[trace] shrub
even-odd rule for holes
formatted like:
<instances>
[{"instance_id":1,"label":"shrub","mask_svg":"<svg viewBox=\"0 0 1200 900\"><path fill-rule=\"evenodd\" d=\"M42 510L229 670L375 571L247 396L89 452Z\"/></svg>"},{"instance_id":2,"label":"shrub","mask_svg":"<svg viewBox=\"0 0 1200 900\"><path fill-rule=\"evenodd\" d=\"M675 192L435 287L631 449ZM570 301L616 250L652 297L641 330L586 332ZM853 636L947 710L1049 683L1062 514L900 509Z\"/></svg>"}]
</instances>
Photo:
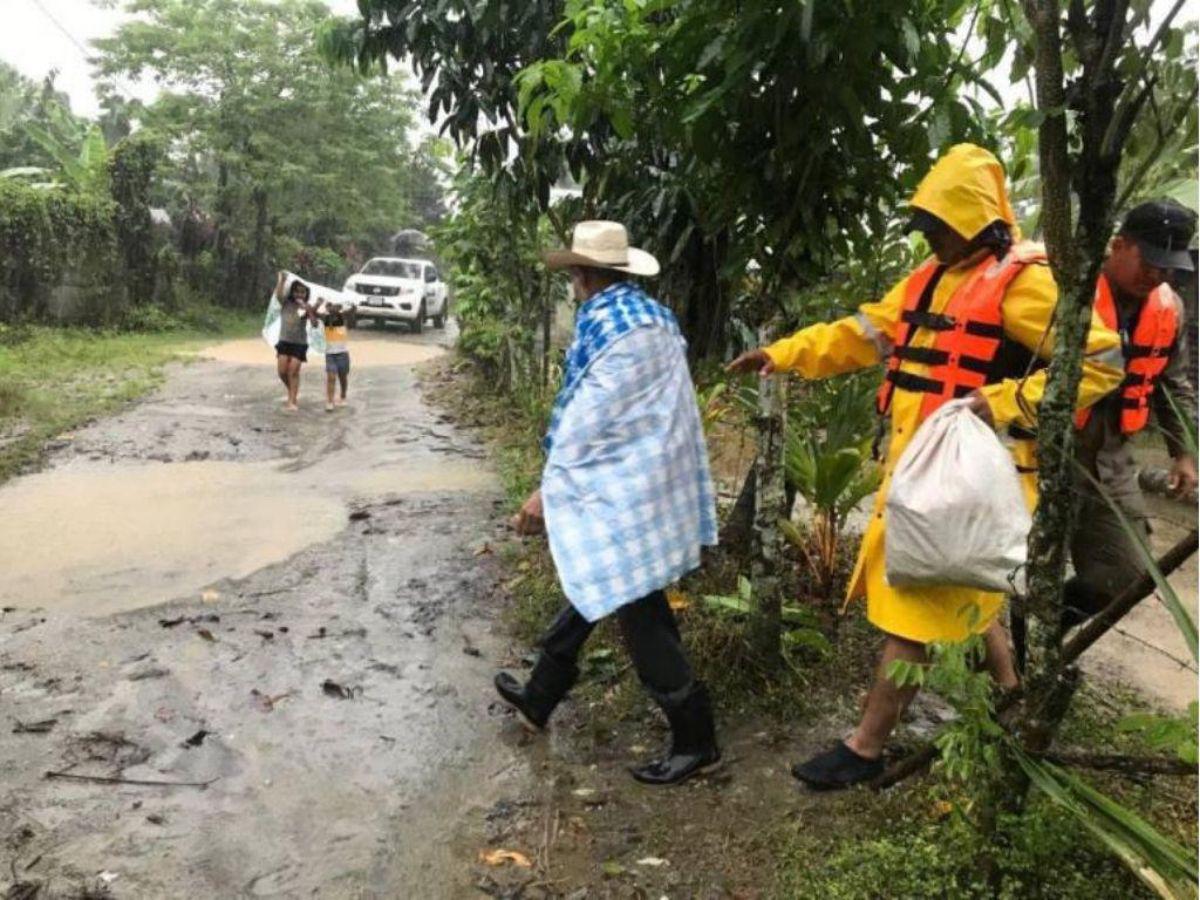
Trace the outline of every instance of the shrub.
<instances>
[{"instance_id":1,"label":"shrub","mask_svg":"<svg viewBox=\"0 0 1200 900\"><path fill-rule=\"evenodd\" d=\"M71 308L53 311L60 317L96 322L111 321L119 307L122 294L115 229L115 206L109 199L58 189L35 188L9 180L0 180L0 320L9 322L48 319L55 289L68 283L79 292Z\"/></svg>"}]
</instances>

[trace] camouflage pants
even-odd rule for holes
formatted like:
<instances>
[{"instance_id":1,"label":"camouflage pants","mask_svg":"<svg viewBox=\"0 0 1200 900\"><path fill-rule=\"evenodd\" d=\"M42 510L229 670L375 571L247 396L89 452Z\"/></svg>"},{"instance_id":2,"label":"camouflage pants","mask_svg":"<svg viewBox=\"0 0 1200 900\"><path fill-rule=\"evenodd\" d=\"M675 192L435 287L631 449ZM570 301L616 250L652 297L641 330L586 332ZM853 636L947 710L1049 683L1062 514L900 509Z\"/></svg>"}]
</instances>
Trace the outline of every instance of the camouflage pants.
<instances>
[{"instance_id":1,"label":"camouflage pants","mask_svg":"<svg viewBox=\"0 0 1200 900\"><path fill-rule=\"evenodd\" d=\"M1132 468L1128 478L1123 477L1115 485L1110 478L1104 478L1104 489L1110 498L1114 499L1124 515L1125 523L1090 481L1080 478L1081 502L1075 529L1070 542L1071 558L1076 574L1067 587L1067 604L1080 606L1089 613L1096 612L1143 572L1145 568L1139 550L1126 528L1131 527L1148 539L1150 528L1146 510Z\"/></svg>"}]
</instances>

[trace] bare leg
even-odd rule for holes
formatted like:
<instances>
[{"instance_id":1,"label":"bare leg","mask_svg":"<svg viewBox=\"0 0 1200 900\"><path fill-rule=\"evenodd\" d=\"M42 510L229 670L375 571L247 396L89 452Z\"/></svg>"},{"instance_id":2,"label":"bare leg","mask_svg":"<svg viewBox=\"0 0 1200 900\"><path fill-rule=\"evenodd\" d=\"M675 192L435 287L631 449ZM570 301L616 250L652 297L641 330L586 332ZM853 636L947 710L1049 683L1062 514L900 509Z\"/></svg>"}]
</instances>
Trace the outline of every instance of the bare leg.
<instances>
[{"instance_id":1,"label":"bare leg","mask_svg":"<svg viewBox=\"0 0 1200 900\"><path fill-rule=\"evenodd\" d=\"M1015 667L1006 631L998 621L994 621L984 634L985 648L985 663L993 678L1001 688L1012 690L1019 686L1019 680Z\"/></svg>"},{"instance_id":2,"label":"bare leg","mask_svg":"<svg viewBox=\"0 0 1200 900\"><path fill-rule=\"evenodd\" d=\"M330 411L334 408L335 392L335 388L337 377L336 373L326 372L326 410Z\"/></svg>"},{"instance_id":3,"label":"bare leg","mask_svg":"<svg viewBox=\"0 0 1200 900\"><path fill-rule=\"evenodd\" d=\"M343 405L345 403L348 387L348 372L338 372L338 379L340 383L340 400Z\"/></svg>"},{"instance_id":4,"label":"bare leg","mask_svg":"<svg viewBox=\"0 0 1200 900\"><path fill-rule=\"evenodd\" d=\"M298 395L300 383L300 373L301 363L299 359L292 358L289 363L288 378L289 400L288 407L291 411L298 409Z\"/></svg>"},{"instance_id":5,"label":"bare leg","mask_svg":"<svg viewBox=\"0 0 1200 900\"><path fill-rule=\"evenodd\" d=\"M900 660L916 663L925 663L927 659L924 645L892 635L888 635L876 674L876 679L868 695L862 718L851 737L844 743L859 756L869 759L878 759L882 754L884 744L918 690L915 686L900 688L886 675L891 663Z\"/></svg>"},{"instance_id":6,"label":"bare leg","mask_svg":"<svg viewBox=\"0 0 1200 900\"><path fill-rule=\"evenodd\" d=\"M290 405L291 399L291 391L289 375L289 362L290 358L282 354L277 354L277 373L287 392L286 400Z\"/></svg>"}]
</instances>

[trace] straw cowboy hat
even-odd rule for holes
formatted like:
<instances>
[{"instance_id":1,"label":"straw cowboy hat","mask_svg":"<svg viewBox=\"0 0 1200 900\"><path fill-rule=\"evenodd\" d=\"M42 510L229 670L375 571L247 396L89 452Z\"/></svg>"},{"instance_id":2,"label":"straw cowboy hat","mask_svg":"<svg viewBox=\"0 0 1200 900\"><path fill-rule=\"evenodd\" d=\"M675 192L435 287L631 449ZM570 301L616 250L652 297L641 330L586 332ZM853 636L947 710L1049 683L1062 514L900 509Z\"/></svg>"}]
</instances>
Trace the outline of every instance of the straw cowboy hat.
<instances>
[{"instance_id":1,"label":"straw cowboy hat","mask_svg":"<svg viewBox=\"0 0 1200 900\"><path fill-rule=\"evenodd\" d=\"M547 251L543 256L546 265L553 270L576 266L609 269L641 276L653 276L659 274L660 266L654 256L639 249L630 247L626 230L622 224L610 221L582 221L575 226L570 249Z\"/></svg>"}]
</instances>

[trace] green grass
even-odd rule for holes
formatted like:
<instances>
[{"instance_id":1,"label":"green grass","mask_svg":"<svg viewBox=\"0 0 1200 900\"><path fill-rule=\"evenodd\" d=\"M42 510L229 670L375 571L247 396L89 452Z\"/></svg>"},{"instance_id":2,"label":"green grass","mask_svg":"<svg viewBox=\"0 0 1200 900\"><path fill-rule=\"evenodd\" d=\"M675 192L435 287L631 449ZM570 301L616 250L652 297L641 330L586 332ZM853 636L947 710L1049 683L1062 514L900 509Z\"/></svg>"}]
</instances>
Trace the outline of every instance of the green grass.
<instances>
[{"instance_id":1,"label":"green grass","mask_svg":"<svg viewBox=\"0 0 1200 900\"><path fill-rule=\"evenodd\" d=\"M161 383L165 364L220 338L252 335L260 324L260 314L206 309L189 315L187 323L165 331L126 332L44 326L0 326L0 483L39 460L49 440L100 416L108 414L145 395Z\"/></svg>"},{"instance_id":2,"label":"green grass","mask_svg":"<svg viewBox=\"0 0 1200 900\"><path fill-rule=\"evenodd\" d=\"M1002 822L995 844L988 845L971 821L970 811L940 793L940 784L927 788L911 788L902 794L879 796L863 792L857 811L845 810L818 829L811 822L786 824L778 831L776 881L769 896L791 900L872 900L876 898L1012 898L1060 898L1064 900L1090 900L1094 898L1150 898L1149 892L1115 859L1056 808L1035 798L1024 815ZM983 862L988 857L995 861L994 868Z\"/></svg>"}]
</instances>

